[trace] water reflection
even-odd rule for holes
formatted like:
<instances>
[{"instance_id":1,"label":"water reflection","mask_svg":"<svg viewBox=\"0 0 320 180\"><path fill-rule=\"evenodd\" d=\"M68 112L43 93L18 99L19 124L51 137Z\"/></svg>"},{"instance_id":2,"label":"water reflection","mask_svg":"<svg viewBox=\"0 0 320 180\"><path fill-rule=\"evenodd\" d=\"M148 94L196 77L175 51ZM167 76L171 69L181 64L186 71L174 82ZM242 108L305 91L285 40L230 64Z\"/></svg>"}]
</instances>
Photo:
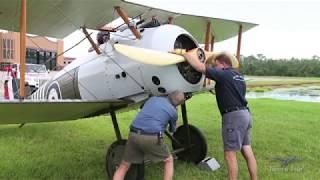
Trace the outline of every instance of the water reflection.
<instances>
[{"instance_id":1,"label":"water reflection","mask_svg":"<svg viewBox=\"0 0 320 180\"><path fill-rule=\"evenodd\" d=\"M310 102L320 102L320 86L311 86L310 87L306 87L286 88L281 88L270 91L264 92L248 92L246 97L249 98L268 98L286 100L292 100Z\"/></svg>"}]
</instances>

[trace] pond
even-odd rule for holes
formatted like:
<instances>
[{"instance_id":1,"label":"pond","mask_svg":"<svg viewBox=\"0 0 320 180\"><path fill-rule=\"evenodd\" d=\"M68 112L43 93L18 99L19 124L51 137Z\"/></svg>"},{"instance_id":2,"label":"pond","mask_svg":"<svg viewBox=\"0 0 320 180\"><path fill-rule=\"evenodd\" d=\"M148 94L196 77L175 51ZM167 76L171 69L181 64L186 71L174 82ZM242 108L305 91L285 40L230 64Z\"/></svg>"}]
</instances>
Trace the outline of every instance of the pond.
<instances>
[{"instance_id":1,"label":"pond","mask_svg":"<svg viewBox=\"0 0 320 180\"><path fill-rule=\"evenodd\" d=\"M268 98L284 100L292 100L310 102L320 102L320 86L311 86L307 87L303 87L287 88L280 88L265 92L247 92L247 93L246 97L250 99L251 98Z\"/></svg>"}]
</instances>

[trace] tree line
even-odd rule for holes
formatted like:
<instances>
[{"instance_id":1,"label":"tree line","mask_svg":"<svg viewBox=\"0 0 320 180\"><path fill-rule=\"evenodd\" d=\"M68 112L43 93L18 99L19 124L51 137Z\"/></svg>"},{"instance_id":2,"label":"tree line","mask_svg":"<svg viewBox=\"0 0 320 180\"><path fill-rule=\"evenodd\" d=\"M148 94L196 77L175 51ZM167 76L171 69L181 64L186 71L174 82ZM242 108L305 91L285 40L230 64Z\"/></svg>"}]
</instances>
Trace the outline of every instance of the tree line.
<instances>
[{"instance_id":1,"label":"tree line","mask_svg":"<svg viewBox=\"0 0 320 180\"><path fill-rule=\"evenodd\" d=\"M281 76L302 77L320 77L320 56L314 56L310 59L299 59L295 58L287 59L271 59L266 57L262 54L257 54L255 57L254 55L248 56L241 56L240 65L240 69L241 73L246 75L267 76Z\"/></svg>"}]
</instances>

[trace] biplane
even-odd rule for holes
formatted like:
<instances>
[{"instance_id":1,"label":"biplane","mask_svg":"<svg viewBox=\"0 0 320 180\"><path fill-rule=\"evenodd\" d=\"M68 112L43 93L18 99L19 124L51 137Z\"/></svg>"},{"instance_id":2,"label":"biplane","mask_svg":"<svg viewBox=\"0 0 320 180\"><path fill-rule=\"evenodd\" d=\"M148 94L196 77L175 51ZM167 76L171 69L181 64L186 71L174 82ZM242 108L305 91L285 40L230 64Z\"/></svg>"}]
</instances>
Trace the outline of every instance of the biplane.
<instances>
[{"instance_id":1,"label":"biplane","mask_svg":"<svg viewBox=\"0 0 320 180\"><path fill-rule=\"evenodd\" d=\"M239 60L242 33L256 26L256 24L245 22L171 11L129 1L123 0L27 0L0 0L0 29L20 32L20 59L21 63L20 68L21 74L24 72L25 56L25 34L29 33L56 38L63 38L76 30L81 29L95 50L68 65L48 81L30 94L26 95L24 77L21 75L18 88L19 92L18 98L0 102L0 124L18 124L73 120L110 113L117 140L107 149L106 169L110 178L119 163L125 142L118 127L116 112L139 107L147 98L153 95L164 95L178 89L184 91L187 97L191 98L193 93L210 89L203 75L194 70L184 59L181 55L167 53L173 50L180 49L187 51L197 48L195 54L201 62L205 63L209 52L213 52L214 43L222 41L238 35L238 43L237 56ZM197 163L205 158L207 151L206 141L200 130L188 123L186 104L181 105L183 125L173 134L165 133L172 142L173 152L180 160ZM86 29L93 29L110 33L111 37L105 44L97 45ZM142 165L132 166L126 178L137 179ZM105 26L110 21L120 17L125 22L121 25L116 27ZM199 43L205 42L205 51L201 50Z\"/></svg>"}]
</instances>

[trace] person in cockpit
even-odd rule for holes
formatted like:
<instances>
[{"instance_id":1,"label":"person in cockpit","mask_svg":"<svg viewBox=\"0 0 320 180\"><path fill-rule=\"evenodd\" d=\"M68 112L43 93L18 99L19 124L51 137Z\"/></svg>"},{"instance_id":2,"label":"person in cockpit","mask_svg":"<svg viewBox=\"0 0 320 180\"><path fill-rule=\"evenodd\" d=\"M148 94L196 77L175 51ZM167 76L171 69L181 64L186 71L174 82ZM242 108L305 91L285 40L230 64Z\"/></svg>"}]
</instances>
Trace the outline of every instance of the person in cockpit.
<instances>
[{"instance_id":1,"label":"person in cockpit","mask_svg":"<svg viewBox=\"0 0 320 180\"><path fill-rule=\"evenodd\" d=\"M96 39L97 41L97 45L98 47L103 44L109 41L110 37L110 32L106 31L100 31L97 35ZM91 52L95 49L92 47L90 47L88 51L89 52Z\"/></svg>"}]
</instances>

